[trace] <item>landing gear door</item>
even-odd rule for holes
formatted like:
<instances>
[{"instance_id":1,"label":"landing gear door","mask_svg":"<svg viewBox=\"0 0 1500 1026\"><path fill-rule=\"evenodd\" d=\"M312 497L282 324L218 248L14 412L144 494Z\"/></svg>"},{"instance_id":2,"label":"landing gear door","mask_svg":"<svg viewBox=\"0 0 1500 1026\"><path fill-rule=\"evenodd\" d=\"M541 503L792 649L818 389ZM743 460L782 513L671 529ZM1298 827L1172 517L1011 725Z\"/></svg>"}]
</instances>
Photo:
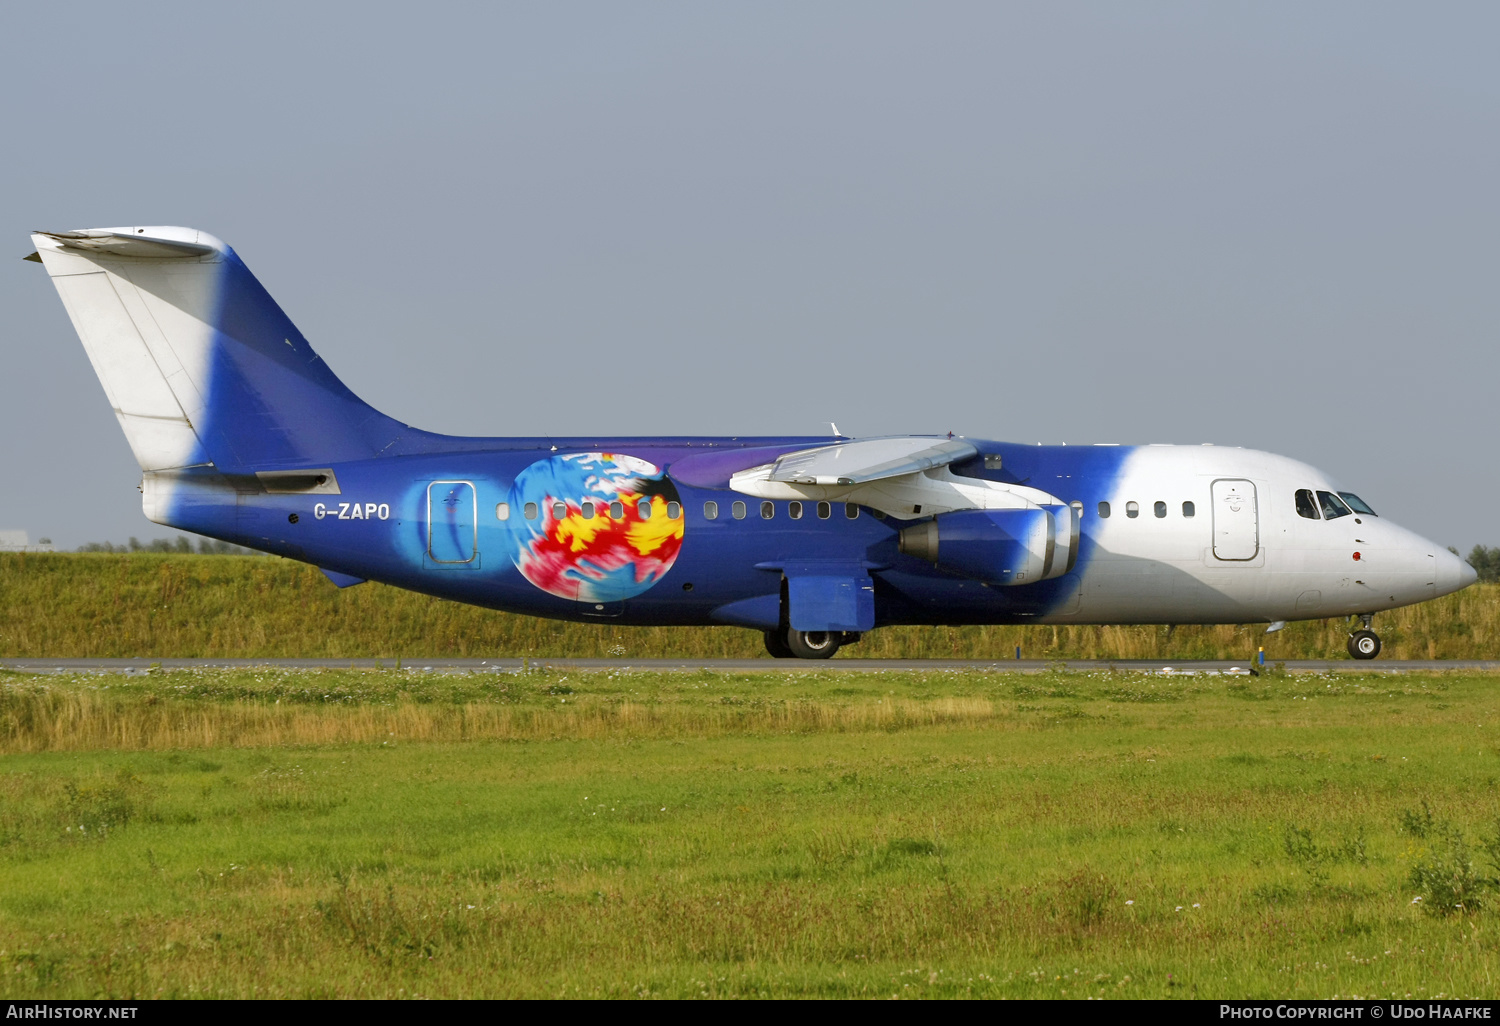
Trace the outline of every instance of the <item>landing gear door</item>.
<instances>
[{"instance_id":1,"label":"landing gear door","mask_svg":"<svg viewBox=\"0 0 1500 1026\"><path fill-rule=\"evenodd\" d=\"M789 624L793 629L806 632L823 632L827 631L860 633L872 630L875 625L874 583L862 564L785 565L783 572L788 584L787 596Z\"/></svg>"},{"instance_id":2,"label":"landing gear door","mask_svg":"<svg viewBox=\"0 0 1500 1026\"><path fill-rule=\"evenodd\" d=\"M1258 555L1258 517L1256 488L1253 482L1241 479L1221 479L1212 482L1213 553L1216 558L1223 561L1250 561Z\"/></svg>"}]
</instances>

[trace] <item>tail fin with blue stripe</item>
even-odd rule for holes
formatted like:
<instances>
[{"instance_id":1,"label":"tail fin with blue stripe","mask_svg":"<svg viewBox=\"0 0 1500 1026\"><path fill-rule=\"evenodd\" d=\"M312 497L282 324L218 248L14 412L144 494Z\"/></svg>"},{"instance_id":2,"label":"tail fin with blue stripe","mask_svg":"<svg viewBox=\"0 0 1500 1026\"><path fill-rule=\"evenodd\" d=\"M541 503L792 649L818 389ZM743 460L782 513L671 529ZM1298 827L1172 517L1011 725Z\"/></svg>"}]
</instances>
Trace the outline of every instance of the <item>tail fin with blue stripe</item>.
<instances>
[{"instance_id":1,"label":"tail fin with blue stripe","mask_svg":"<svg viewBox=\"0 0 1500 1026\"><path fill-rule=\"evenodd\" d=\"M332 372L231 248L206 233L178 227L124 227L32 235L40 258L57 289L143 471L159 471L211 464L226 474L367 458L393 449L404 438L422 434L382 414L355 396Z\"/></svg>"}]
</instances>

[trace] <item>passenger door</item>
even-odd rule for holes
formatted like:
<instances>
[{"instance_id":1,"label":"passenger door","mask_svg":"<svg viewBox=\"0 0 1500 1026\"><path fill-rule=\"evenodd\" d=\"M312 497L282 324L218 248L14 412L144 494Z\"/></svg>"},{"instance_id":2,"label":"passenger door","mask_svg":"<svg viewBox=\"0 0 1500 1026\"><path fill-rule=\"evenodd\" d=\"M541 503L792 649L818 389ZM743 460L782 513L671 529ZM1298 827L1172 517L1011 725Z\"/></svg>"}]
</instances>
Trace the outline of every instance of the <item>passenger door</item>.
<instances>
[{"instance_id":1,"label":"passenger door","mask_svg":"<svg viewBox=\"0 0 1500 1026\"><path fill-rule=\"evenodd\" d=\"M1213 518L1213 550L1215 558L1225 561L1249 561L1258 554L1258 517L1256 488L1252 481L1240 479L1222 479L1212 482Z\"/></svg>"},{"instance_id":2,"label":"passenger door","mask_svg":"<svg viewBox=\"0 0 1500 1026\"><path fill-rule=\"evenodd\" d=\"M450 567L471 566L477 562L477 510L475 490L472 483L463 481L435 481L430 484L427 491L427 554L433 565Z\"/></svg>"}]
</instances>

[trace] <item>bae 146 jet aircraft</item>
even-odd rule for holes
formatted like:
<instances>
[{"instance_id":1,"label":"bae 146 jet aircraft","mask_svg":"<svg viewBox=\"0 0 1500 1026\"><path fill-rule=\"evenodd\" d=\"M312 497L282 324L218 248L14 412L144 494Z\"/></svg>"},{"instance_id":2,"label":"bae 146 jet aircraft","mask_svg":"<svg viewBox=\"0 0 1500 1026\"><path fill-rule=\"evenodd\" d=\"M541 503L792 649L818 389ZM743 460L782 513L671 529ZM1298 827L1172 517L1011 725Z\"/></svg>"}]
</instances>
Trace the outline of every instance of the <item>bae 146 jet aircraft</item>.
<instances>
[{"instance_id":1,"label":"bae 146 jet aircraft","mask_svg":"<svg viewBox=\"0 0 1500 1026\"><path fill-rule=\"evenodd\" d=\"M1476 571L1441 546L1396 525L1312 466L1268 453L1210 446L1035 446L950 437L800 437L472 438L428 433L384 416L354 395L331 371L231 248L205 232L177 227L136 226L34 234L35 259L47 269L142 469L143 512L152 522L308 562L342 588L372 579L436 596L534 616L635 625L729 625L760 631L774 657L825 658L882 625L1268 623L1358 615L1348 652L1368 660L1380 652L1372 614L1454 592L1475 581Z\"/></svg>"}]
</instances>

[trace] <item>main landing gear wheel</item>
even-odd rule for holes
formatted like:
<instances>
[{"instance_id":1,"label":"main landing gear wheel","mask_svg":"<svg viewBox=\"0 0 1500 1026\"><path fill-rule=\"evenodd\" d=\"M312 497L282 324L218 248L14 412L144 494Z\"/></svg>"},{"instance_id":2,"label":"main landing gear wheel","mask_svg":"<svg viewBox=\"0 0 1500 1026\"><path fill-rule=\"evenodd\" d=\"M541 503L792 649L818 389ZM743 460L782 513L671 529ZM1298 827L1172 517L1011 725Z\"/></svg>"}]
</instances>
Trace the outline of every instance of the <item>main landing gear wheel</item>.
<instances>
[{"instance_id":1,"label":"main landing gear wheel","mask_svg":"<svg viewBox=\"0 0 1500 1026\"><path fill-rule=\"evenodd\" d=\"M772 657L780 659L793 658L793 652L789 647L781 631L764 631L764 642L766 650Z\"/></svg>"},{"instance_id":2,"label":"main landing gear wheel","mask_svg":"<svg viewBox=\"0 0 1500 1026\"><path fill-rule=\"evenodd\" d=\"M1367 660L1374 659L1380 653L1382 645L1378 635L1367 629L1362 629L1351 634L1347 644L1347 650L1352 658L1360 660Z\"/></svg>"},{"instance_id":3,"label":"main landing gear wheel","mask_svg":"<svg viewBox=\"0 0 1500 1026\"><path fill-rule=\"evenodd\" d=\"M834 655L842 643L843 635L839 632L812 631L806 632L788 628L786 632L786 644L792 655L805 659L827 659Z\"/></svg>"}]
</instances>

